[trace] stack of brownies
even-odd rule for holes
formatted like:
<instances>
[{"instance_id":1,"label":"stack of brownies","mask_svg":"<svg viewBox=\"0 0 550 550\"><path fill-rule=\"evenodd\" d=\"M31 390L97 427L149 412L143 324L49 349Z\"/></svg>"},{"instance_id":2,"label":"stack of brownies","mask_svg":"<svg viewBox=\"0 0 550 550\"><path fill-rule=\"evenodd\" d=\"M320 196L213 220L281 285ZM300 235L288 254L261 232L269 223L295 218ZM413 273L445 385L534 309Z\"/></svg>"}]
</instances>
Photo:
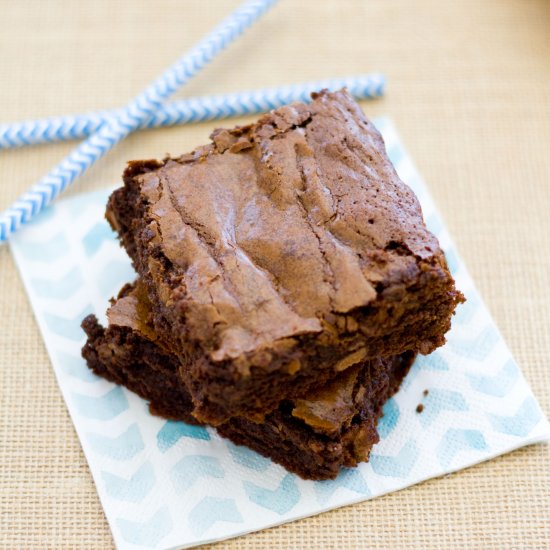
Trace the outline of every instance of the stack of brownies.
<instances>
[{"instance_id":1,"label":"stack of brownies","mask_svg":"<svg viewBox=\"0 0 550 550\"><path fill-rule=\"evenodd\" d=\"M443 344L454 308L464 299L455 286L437 239L426 229L418 201L411 190L401 182L387 156L381 136L346 92L320 92L310 104L294 104L270 112L253 125L213 132L211 143L183 156L159 161L131 161L124 175L124 186L111 194L106 216L131 258L138 274L136 282L124 286L108 311L108 328L103 328L92 315L82 322L89 339L82 352L93 372L125 386L150 401L151 411L165 417L214 426L220 435L257 451L307 479L335 478L341 466L351 467L367 459L378 438L376 427L384 403L396 391L418 352L426 354Z\"/></svg>"}]
</instances>

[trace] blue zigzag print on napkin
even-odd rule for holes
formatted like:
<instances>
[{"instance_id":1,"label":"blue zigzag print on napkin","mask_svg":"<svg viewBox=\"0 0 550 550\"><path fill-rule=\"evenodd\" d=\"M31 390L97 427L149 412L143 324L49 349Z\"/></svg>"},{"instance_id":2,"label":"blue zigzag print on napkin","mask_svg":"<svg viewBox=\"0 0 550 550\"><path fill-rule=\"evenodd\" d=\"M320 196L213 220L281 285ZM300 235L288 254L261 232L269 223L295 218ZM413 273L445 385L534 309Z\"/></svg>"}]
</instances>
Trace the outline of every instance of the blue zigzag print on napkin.
<instances>
[{"instance_id":1,"label":"blue zigzag print on napkin","mask_svg":"<svg viewBox=\"0 0 550 550\"><path fill-rule=\"evenodd\" d=\"M75 315L68 317L48 312L44 312L43 318L48 327L53 334L65 338L78 342L82 341L84 338L84 334L80 326L82 319L93 311L92 306L88 304L85 308Z\"/></svg>"},{"instance_id":2,"label":"blue zigzag print on napkin","mask_svg":"<svg viewBox=\"0 0 550 550\"><path fill-rule=\"evenodd\" d=\"M157 434L157 446L161 452L165 452L178 442L182 437L210 441L210 436L208 432L204 427L187 424L183 422L179 422L168 420Z\"/></svg>"},{"instance_id":3,"label":"blue zigzag print on napkin","mask_svg":"<svg viewBox=\"0 0 550 550\"><path fill-rule=\"evenodd\" d=\"M31 279L31 283L35 290L38 296L55 300L67 300L82 286L83 282L80 268L74 267L64 275L53 280L44 278L35 278Z\"/></svg>"},{"instance_id":4,"label":"blue zigzag print on napkin","mask_svg":"<svg viewBox=\"0 0 550 550\"><path fill-rule=\"evenodd\" d=\"M112 389L102 396L96 397L74 393L73 396L73 401L76 405L79 414L89 419L104 420L110 420L116 417L120 414L128 409L128 401L122 388L118 386Z\"/></svg>"},{"instance_id":5,"label":"blue zigzag print on napkin","mask_svg":"<svg viewBox=\"0 0 550 550\"><path fill-rule=\"evenodd\" d=\"M99 278L97 283L100 291L103 295L116 295L121 287L126 283L133 280L135 277L135 273L129 261L121 261L119 262L112 262L107 265L100 271Z\"/></svg>"},{"instance_id":6,"label":"blue zigzag print on napkin","mask_svg":"<svg viewBox=\"0 0 550 550\"><path fill-rule=\"evenodd\" d=\"M393 456L387 456L376 454L371 454L370 461L372 468L378 475L396 477L406 477L413 468L418 457L418 449L414 441L411 438L401 449L397 455Z\"/></svg>"},{"instance_id":7,"label":"blue zigzag print on napkin","mask_svg":"<svg viewBox=\"0 0 550 550\"><path fill-rule=\"evenodd\" d=\"M381 439L388 437L390 433L394 430L399 420L400 415L400 411L398 406L394 398L390 398L384 405L383 410L383 417L379 420L377 428Z\"/></svg>"},{"instance_id":8,"label":"blue zigzag print on napkin","mask_svg":"<svg viewBox=\"0 0 550 550\"><path fill-rule=\"evenodd\" d=\"M188 518L191 529L196 535L201 535L208 531L216 522L222 522L241 523L244 521L242 516L238 509L234 499L223 498L205 497L190 511Z\"/></svg>"},{"instance_id":9,"label":"blue zigzag print on napkin","mask_svg":"<svg viewBox=\"0 0 550 550\"><path fill-rule=\"evenodd\" d=\"M234 445L233 443L227 441L227 446L234 462L247 468L260 472L262 472L268 469L272 463L272 461L243 446Z\"/></svg>"},{"instance_id":10,"label":"blue zigzag print on napkin","mask_svg":"<svg viewBox=\"0 0 550 550\"><path fill-rule=\"evenodd\" d=\"M300 492L297 486L293 474L287 474L282 480L277 488L273 490L268 489L247 481L243 483L245 490L250 500L262 507L273 511L280 515L282 515L290 511L300 500Z\"/></svg>"},{"instance_id":11,"label":"blue zigzag print on napkin","mask_svg":"<svg viewBox=\"0 0 550 550\"><path fill-rule=\"evenodd\" d=\"M422 370L435 371L449 371L449 366L448 362L444 359L441 353L436 350L427 356L421 356L417 358L414 365Z\"/></svg>"},{"instance_id":12,"label":"blue zigzag print on napkin","mask_svg":"<svg viewBox=\"0 0 550 550\"><path fill-rule=\"evenodd\" d=\"M180 494L186 491L198 482L200 483L203 478L224 478L225 472L217 458L206 455L191 455L183 458L175 465L170 474L175 490Z\"/></svg>"},{"instance_id":13,"label":"blue zigzag print on napkin","mask_svg":"<svg viewBox=\"0 0 550 550\"><path fill-rule=\"evenodd\" d=\"M50 263L63 257L70 248L68 241L64 232L62 231L45 241L41 242L28 242L22 243L20 250L23 256L28 260L35 262Z\"/></svg>"},{"instance_id":14,"label":"blue zigzag print on napkin","mask_svg":"<svg viewBox=\"0 0 550 550\"><path fill-rule=\"evenodd\" d=\"M483 435L479 430L459 429L450 428L444 435L437 448L437 456L442 466L446 467L450 465L458 453L473 450L480 451L488 449L487 444Z\"/></svg>"},{"instance_id":15,"label":"blue zigzag print on napkin","mask_svg":"<svg viewBox=\"0 0 550 550\"><path fill-rule=\"evenodd\" d=\"M401 478L405 478L413 468L418 458L418 449L415 441L411 439L403 446L397 455L393 456L387 456L371 453L370 462L372 468L377 475Z\"/></svg>"},{"instance_id":16,"label":"blue zigzag print on napkin","mask_svg":"<svg viewBox=\"0 0 550 550\"><path fill-rule=\"evenodd\" d=\"M370 495L371 493L369 488L360 470L357 469L343 468L335 480L327 480L315 482L315 490L318 500L321 504L325 504L332 496L335 491L340 488L344 488L350 491L364 495Z\"/></svg>"},{"instance_id":17,"label":"blue zigzag print on napkin","mask_svg":"<svg viewBox=\"0 0 550 550\"><path fill-rule=\"evenodd\" d=\"M86 255L90 257L97 253L98 251L105 242L112 242L116 238L114 233L106 221L101 221L94 225L85 235L82 240L82 244Z\"/></svg>"},{"instance_id":18,"label":"blue zigzag print on napkin","mask_svg":"<svg viewBox=\"0 0 550 550\"><path fill-rule=\"evenodd\" d=\"M493 326L488 326L472 339L459 339L457 338L450 340L448 344L453 351L458 355L479 361L485 360L493 350L496 344L500 341L500 337L495 327Z\"/></svg>"},{"instance_id":19,"label":"blue zigzag print on napkin","mask_svg":"<svg viewBox=\"0 0 550 550\"><path fill-rule=\"evenodd\" d=\"M467 375L472 387L479 392L498 397L504 397L512 390L520 374L517 365L513 359L509 359L495 375L471 374Z\"/></svg>"},{"instance_id":20,"label":"blue zigzag print on napkin","mask_svg":"<svg viewBox=\"0 0 550 550\"><path fill-rule=\"evenodd\" d=\"M135 545L143 547L156 547L158 543L172 531L173 527L173 523L167 508L160 508L150 519L144 522L140 522L119 518L116 522L124 540Z\"/></svg>"},{"instance_id":21,"label":"blue zigzag print on napkin","mask_svg":"<svg viewBox=\"0 0 550 550\"><path fill-rule=\"evenodd\" d=\"M423 427L427 427L435 421L438 415L446 411L464 411L468 410L468 405L462 394L453 390L431 389L423 401L424 408L422 413L418 416Z\"/></svg>"},{"instance_id":22,"label":"blue zigzag print on napkin","mask_svg":"<svg viewBox=\"0 0 550 550\"><path fill-rule=\"evenodd\" d=\"M91 383L97 383L103 379L96 375L86 366L85 360L80 356L75 356L58 350L57 357L60 365L63 371L68 375L84 382Z\"/></svg>"},{"instance_id":23,"label":"blue zigzag print on napkin","mask_svg":"<svg viewBox=\"0 0 550 550\"><path fill-rule=\"evenodd\" d=\"M155 475L153 467L150 462L145 462L129 479L104 471L102 474L107 494L118 500L132 502L139 502L151 491L155 484Z\"/></svg>"},{"instance_id":24,"label":"blue zigzag print on napkin","mask_svg":"<svg viewBox=\"0 0 550 550\"><path fill-rule=\"evenodd\" d=\"M87 439L94 451L99 454L115 460L122 461L129 460L142 451L145 447L138 425L135 423L128 427L128 429L116 437L109 437L94 433L87 433Z\"/></svg>"},{"instance_id":25,"label":"blue zigzag print on napkin","mask_svg":"<svg viewBox=\"0 0 550 550\"><path fill-rule=\"evenodd\" d=\"M514 415L511 416L490 414L491 421L495 429L500 432L510 435L517 436L526 436L538 423L542 419L542 414L534 398L529 395L525 400Z\"/></svg>"},{"instance_id":26,"label":"blue zigzag print on napkin","mask_svg":"<svg viewBox=\"0 0 550 550\"><path fill-rule=\"evenodd\" d=\"M462 324L464 325L470 323L474 316L479 310L480 303L480 299L476 292L473 292L468 295L468 298L466 302L458 306L455 312L455 314L452 320L453 324Z\"/></svg>"},{"instance_id":27,"label":"blue zigzag print on napkin","mask_svg":"<svg viewBox=\"0 0 550 550\"><path fill-rule=\"evenodd\" d=\"M454 249L445 249L445 255L447 262L449 270L454 277L459 269L459 264L458 257Z\"/></svg>"}]
</instances>

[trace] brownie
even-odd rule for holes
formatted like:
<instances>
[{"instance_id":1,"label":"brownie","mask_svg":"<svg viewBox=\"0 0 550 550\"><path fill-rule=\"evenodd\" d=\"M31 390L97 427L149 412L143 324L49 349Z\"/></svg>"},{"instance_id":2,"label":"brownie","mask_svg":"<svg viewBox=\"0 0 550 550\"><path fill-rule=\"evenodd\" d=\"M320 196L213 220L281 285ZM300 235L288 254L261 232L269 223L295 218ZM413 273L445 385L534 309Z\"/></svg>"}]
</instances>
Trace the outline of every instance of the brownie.
<instances>
[{"instance_id":1,"label":"brownie","mask_svg":"<svg viewBox=\"0 0 550 550\"><path fill-rule=\"evenodd\" d=\"M342 466L352 467L368 459L370 449L379 439L376 427L383 403L395 392L411 364L416 354L409 352L399 356L365 361L341 372L329 382L301 399L284 400L259 423L243 418L232 418L216 427L219 434L237 444L247 446L306 479L325 479L334 478ZM91 314L82 323L88 337L83 354L90 368L98 375L125 386L149 401L151 412L172 419L195 423L192 400L178 373L180 361L164 347L151 326L148 301L140 286L134 287L127 285L108 311L109 325L105 330Z\"/></svg>"},{"instance_id":2,"label":"brownie","mask_svg":"<svg viewBox=\"0 0 550 550\"><path fill-rule=\"evenodd\" d=\"M210 144L173 159L131 162L124 175L124 186L111 195L106 216L120 237L148 291L152 303L154 329L180 361L179 374L191 395L197 418L215 425L234 417L260 418L284 399L292 399L325 382L352 365L371 359L393 356L408 350L427 354L444 343L454 309L464 298L457 290L436 237L427 230L417 198L399 178L386 153L382 137L347 92L320 92L310 104L292 104L266 114L255 124L230 130L215 130Z\"/></svg>"}]
</instances>

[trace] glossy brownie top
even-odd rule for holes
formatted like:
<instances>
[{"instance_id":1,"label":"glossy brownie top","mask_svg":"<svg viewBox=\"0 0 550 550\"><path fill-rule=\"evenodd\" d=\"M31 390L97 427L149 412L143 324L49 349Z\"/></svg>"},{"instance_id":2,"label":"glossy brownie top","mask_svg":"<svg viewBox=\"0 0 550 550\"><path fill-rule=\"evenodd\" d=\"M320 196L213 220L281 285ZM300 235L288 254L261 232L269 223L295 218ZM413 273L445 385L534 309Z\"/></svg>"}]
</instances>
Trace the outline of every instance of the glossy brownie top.
<instances>
[{"instance_id":1,"label":"glossy brownie top","mask_svg":"<svg viewBox=\"0 0 550 550\"><path fill-rule=\"evenodd\" d=\"M382 138L347 92L320 92L310 104L294 104L276 110L262 117L256 124L231 130L216 130L212 135L212 143L180 157L163 162L157 169L136 176L144 209L145 230L140 235L150 253L144 266L154 282L158 296L167 307L178 308L185 320L187 340L199 342L213 361L230 360L259 349L283 351L288 339L299 335L361 330L354 313L375 301L383 289L418 276L420 262L431 268L454 289L437 240L425 227L419 203L411 190L400 180L386 154Z\"/></svg>"}]
</instances>

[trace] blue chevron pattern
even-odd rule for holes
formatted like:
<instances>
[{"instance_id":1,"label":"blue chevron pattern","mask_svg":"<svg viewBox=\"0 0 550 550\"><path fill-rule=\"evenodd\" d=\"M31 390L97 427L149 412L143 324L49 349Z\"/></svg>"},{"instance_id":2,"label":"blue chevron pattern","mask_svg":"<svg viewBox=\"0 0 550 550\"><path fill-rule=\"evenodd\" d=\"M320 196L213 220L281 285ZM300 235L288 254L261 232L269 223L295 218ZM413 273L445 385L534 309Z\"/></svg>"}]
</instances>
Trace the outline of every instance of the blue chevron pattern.
<instances>
[{"instance_id":1,"label":"blue chevron pattern","mask_svg":"<svg viewBox=\"0 0 550 550\"><path fill-rule=\"evenodd\" d=\"M426 225L430 231L437 235L442 231L443 227L443 222L440 216L434 211L426 220Z\"/></svg>"},{"instance_id":2,"label":"blue chevron pattern","mask_svg":"<svg viewBox=\"0 0 550 550\"><path fill-rule=\"evenodd\" d=\"M343 488L355 493L366 495L370 495L371 492L364 478L359 469L355 469L343 468L335 480L327 480L315 482L315 490L319 504L325 504L339 488Z\"/></svg>"},{"instance_id":3,"label":"blue chevron pattern","mask_svg":"<svg viewBox=\"0 0 550 550\"><path fill-rule=\"evenodd\" d=\"M69 408L83 445L118 548L128 550L139 547L161 548L187 546L234 535L396 490L424 479L467 466L548 436L550 429L517 366L506 347L457 255L457 286L467 294L468 302L459 308L445 348L418 358L398 393L384 405L384 415L379 424L380 441L371 452L370 464L343 470L334 481L307 482L284 472L269 460L245 448L227 442L206 428L152 417L144 400L91 374L79 354L85 336L79 327L82 316L91 310L101 316L118 285L134 277L128 261L112 236L99 228L108 190L56 203L54 215L48 215L15 238L12 249ZM420 195L429 224L439 228L442 245L454 251L441 221L392 130L390 122L380 123L388 147L395 151L398 172ZM414 411L420 402L425 407L420 415ZM54 187L43 190L49 196L55 196Z\"/></svg>"},{"instance_id":4,"label":"blue chevron pattern","mask_svg":"<svg viewBox=\"0 0 550 550\"><path fill-rule=\"evenodd\" d=\"M422 370L435 371L448 371L450 367L447 362L439 352L436 351L427 356L419 356L414 365L418 365L418 368Z\"/></svg>"},{"instance_id":5,"label":"blue chevron pattern","mask_svg":"<svg viewBox=\"0 0 550 550\"><path fill-rule=\"evenodd\" d=\"M401 478L405 478L412 470L418 458L418 447L414 440L410 439L400 450L397 455L392 456L388 456L376 454L371 454L370 461L372 467L375 473L382 476L387 476Z\"/></svg>"},{"instance_id":6,"label":"blue chevron pattern","mask_svg":"<svg viewBox=\"0 0 550 550\"><path fill-rule=\"evenodd\" d=\"M65 255L69 245L66 236L62 231L45 242L25 242L20 248L22 254L29 260L40 262L50 262L56 260Z\"/></svg>"},{"instance_id":7,"label":"blue chevron pattern","mask_svg":"<svg viewBox=\"0 0 550 550\"><path fill-rule=\"evenodd\" d=\"M228 442L227 447L230 452L234 462L250 469L260 472L262 472L268 469L272 463L271 460L264 457L244 446L238 446Z\"/></svg>"},{"instance_id":8,"label":"blue chevron pattern","mask_svg":"<svg viewBox=\"0 0 550 550\"><path fill-rule=\"evenodd\" d=\"M277 488L273 490L265 488L248 481L243 481L244 488L250 500L262 507L270 510L280 515L288 513L300 500L300 493L293 475L287 474L282 480Z\"/></svg>"},{"instance_id":9,"label":"blue chevron pattern","mask_svg":"<svg viewBox=\"0 0 550 550\"><path fill-rule=\"evenodd\" d=\"M454 352L459 355L480 361L486 359L500 339L497 329L493 326L488 326L473 339L460 339L456 338L450 341L449 345Z\"/></svg>"},{"instance_id":10,"label":"blue chevron pattern","mask_svg":"<svg viewBox=\"0 0 550 550\"><path fill-rule=\"evenodd\" d=\"M87 256L93 256L100 248L104 242L113 242L115 235L105 220L94 225L85 235L82 240L84 250Z\"/></svg>"},{"instance_id":11,"label":"blue chevron pattern","mask_svg":"<svg viewBox=\"0 0 550 550\"><path fill-rule=\"evenodd\" d=\"M123 284L134 279L135 277L135 273L129 260L124 261L114 261L104 267L99 274L98 287L102 295L115 295Z\"/></svg>"},{"instance_id":12,"label":"blue chevron pattern","mask_svg":"<svg viewBox=\"0 0 550 550\"><path fill-rule=\"evenodd\" d=\"M459 453L466 452L487 450L488 448L485 438L479 430L461 429L450 428L445 434L438 445L436 453L439 461L443 467L448 467Z\"/></svg>"},{"instance_id":13,"label":"blue chevron pattern","mask_svg":"<svg viewBox=\"0 0 550 550\"><path fill-rule=\"evenodd\" d=\"M495 375L471 374L467 375L471 385L476 391L497 397L504 397L512 390L520 375L519 368L513 359L509 359Z\"/></svg>"},{"instance_id":14,"label":"blue chevron pattern","mask_svg":"<svg viewBox=\"0 0 550 550\"><path fill-rule=\"evenodd\" d=\"M82 286L83 282L82 276L80 271L77 267L73 267L70 271L63 276L53 280L37 277L32 279L31 283L35 290L38 296L56 300L65 300L69 298Z\"/></svg>"},{"instance_id":15,"label":"blue chevron pattern","mask_svg":"<svg viewBox=\"0 0 550 550\"><path fill-rule=\"evenodd\" d=\"M94 397L86 395L74 393L72 399L76 406L77 410L81 416L91 419L100 420L110 420L116 417L120 414L128 409L128 401L121 387L117 386L100 397Z\"/></svg>"},{"instance_id":16,"label":"blue chevron pattern","mask_svg":"<svg viewBox=\"0 0 550 550\"><path fill-rule=\"evenodd\" d=\"M399 420L400 415L400 411L398 406L394 398L392 398L386 402L383 408L383 415L378 424L378 431L381 439L385 439L395 428Z\"/></svg>"},{"instance_id":17,"label":"blue chevron pattern","mask_svg":"<svg viewBox=\"0 0 550 550\"><path fill-rule=\"evenodd\" d=\"M425 427L430 426L442 412L448 411L455 412L468 410L468 405L465 399L461 393L453 390L441 389L430 389L428 394L423 401L424 408L422 414L419 415L420 422Z\"/></svg>"},{"instance_id":18,"label":"blue chevron pattern","mask_svg":"<svg viewBox=\"0 0 550 550\"><path fill-rule=\"evenodd\" d=\"M133 521L119 518L115 521L120 532L122 537L126 542L142 547L154 548L173 530L173 522L167 508L163 507L156 512L150 519L144 522Z\"/></svg>"},{"instance_id":19,"label":"blue chevron pattern","mask_svg":"<svg viewBox=\"0 0 550 550\"><path fill-rule=\"evenodd\" d=\"M87 305L83 310L79 312L76 316L68 318L64 316L48 312L44 312L44 321L52 333L65 338L78 342L83 341L83 333L80 327L80 321L93 311L91 305Z\"/></svg>"},{"instance_id":20,"label":"blue chevron pattern","mask_svg":"<svg viewBox=\"0 0 550 550\"><path fill-rule=\"evenodd\" d=\"M471 293L468 297L467 302L458 306L455 312L453 320L453 324L460 324L465 325L469 323L472 319L477 311L479 311L480 305L480 297L475 293Z\"/></svg>"},{"instance_id":21,"label":"blue chevron pattern","mask_svg":"<svg viewBox=\"0 0 550 550\"><path fill-rule=\"evenodd\" d=\"M193 508L189 514L189 523L192 530L196 535L201 535L207 532L215 523L220 522L243 523L243 518L236 504L234 499L223 498L205 497Z\"/></svg>"},{"instance_id":22,"label":"blue chevron pattern","mask_svg":"<svg viewBox=\"0 0 550 550\"><path fill-rule=\"evenodd\" d=\"M161 452L165 452L177 443L182 437L210 441L210 436L208 432L204 427L191 425L182 422L178 422L169 420L164 425L162 429L157 434L157 442L158 448Z\"/></svg>"},{"instance_id":23,"label":"blue chevron pattern","mask_svg":"<svg viewBox=\"0 0 550 550\"><path fill-rule=\"evenodd\" d=\"M456 276L459 266L459 262L458 257L454 249L448 249L445 251L445 255L447 262L449 270L453 276Z\"/></svg>"},{"instance_id":24,"label":"blue chevron pattern","mask_svg":"<svg viewBox=\"0 0 550 550\"><path fill-rule=\"evenodd\" d=\"M80 356L75 356L59 350L56 355L58 361L61 369L68 375L84 382L91 383L96 383L103 379L94 374L86 365L84 359Z\"/></svg>"},{"instance_id":25,"label":"blue chevron pattern","mask_svg":"<svg viewBox=\"0 0 550 550\"><path fill-rule=\"evenodd\" d=\"M516 413L511 416L490 414L492 424L497 431L506 434L521 437L526 437L540 421L543 415L538 405L533 397L529 396L525 400Z\"/></svg>"},{"instance_id":26,"label":"blue chevron pattern","mask_svg":"<svg viewBox=\"0 0 550 550\"><path fill-rule=\"evenodd\" d=\"M86 437L93 450L100 455L105 456L118 461L128 461L145 449L145 446L138 426L135 422L126 430L117 437L108 437L92 432L86 434Z\"/></svg>"},{"instance_id":27,"label":"blue chevron pattern","mask_svg":"<svg viewBox=\"0 0 550 550\"><path fill-rule=\"evenodd\" d=\"M387 153L392 163L395 165L399 164L402 160L405 154L403 150L397 145L392 146L394 147L387 147Z\"/></svg>"},{"instance_id":28,"label":"blue chevron pattern","mask_svg":"<svg viewBox=\"0 0 550 550\"><path fill-rule=\"evenodd\" d=\"M217 458L206 455L191 455L183 458L175 465L171 472L170 476L175 489L179 494L183 493L193 486L196 482L200 482L204 478L224 478L225 472Z\"/></svg>"},{"instance_id":29,"label":"blue chevron pattern","mask_svg":"<svg viewBox=\"0 0 550 550\"><path fill-rule=\"evenodd\" d=\"M155 475L153 467L150 462L146 462L128 479L103 471L102 475L106 491L109 496L117 500L131 502L138 502L144 499L147 494L152 490L155 484Z\"/></svg>"},{"instance_id":30,"label":"blue chevron pattern","mask_svg":"<svg viewBox=\"0 0 550 550\"><path fill-rule=\"evenodd\" d=\"M403 389L407 389L414 383L421 372L424 371L440 372L449 371L450 367L446 360L438 350L437 350L426 356L419 355L416 359L401 386Z\"/></svg>"}]
</instances>

